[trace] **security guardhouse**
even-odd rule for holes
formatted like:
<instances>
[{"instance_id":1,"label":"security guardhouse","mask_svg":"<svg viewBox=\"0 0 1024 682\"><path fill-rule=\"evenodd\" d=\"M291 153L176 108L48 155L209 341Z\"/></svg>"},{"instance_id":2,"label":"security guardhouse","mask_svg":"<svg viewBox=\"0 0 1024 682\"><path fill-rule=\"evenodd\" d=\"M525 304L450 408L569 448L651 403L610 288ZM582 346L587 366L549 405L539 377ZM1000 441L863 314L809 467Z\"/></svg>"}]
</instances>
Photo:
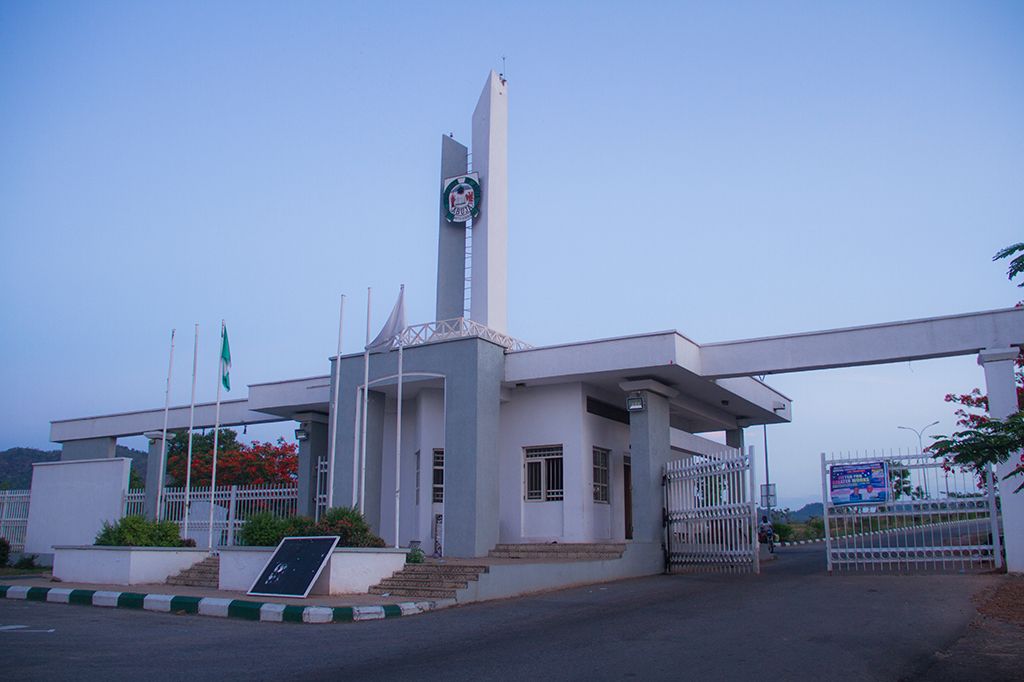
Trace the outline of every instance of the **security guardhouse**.
<instances>
[{"instance_id":1,"label":"security guardhouse","mask_svg":"<svg viewBox=\"0 0 1024 682\"><path fill-rule=\"evenodd\" d=\"M372 526L390 545L419 541L428 554L435 550L447 557L484 557L498 544L624 542L638 573L660 571L663 565L663 475L667 462L743 447L743 428L791 420L791 400L754 376L773 373L928 358L1012 348L1024 340L1024 313L1014 309L798 335L702 345L673 330L536 348L511 336L507 327L508 233L507 152L508 83L492 71L472 116L472 167L468 146L442 135L435 322L398 327L382 353L373 354L365 376L363 353L336 357L320 376L249 385L247 398L221 403L221 423L226 426L293 420L299 423L299 513L313 515L319 505L360 506ZM163 409L52 422L51 439L63 445L63 459L113 457L116 438L144 434L151 438L147 491L148 512L155 515ZM170 430L188 428L188 406L170 409ZM213 405L198 405L196 427L214 424ZM725 445L701 434L724 433ZM467 257L467 231L471 232L471 254Z\"/></svg>"}]
</instances>

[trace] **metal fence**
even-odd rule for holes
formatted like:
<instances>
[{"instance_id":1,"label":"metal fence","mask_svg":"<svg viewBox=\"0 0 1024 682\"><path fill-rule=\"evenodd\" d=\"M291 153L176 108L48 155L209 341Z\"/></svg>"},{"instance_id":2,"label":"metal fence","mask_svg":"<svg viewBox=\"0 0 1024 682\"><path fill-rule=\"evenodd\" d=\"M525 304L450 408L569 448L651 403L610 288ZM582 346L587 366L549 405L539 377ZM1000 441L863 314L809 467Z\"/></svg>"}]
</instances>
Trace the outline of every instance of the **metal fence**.
<instances>
[{"instance_id":1,"label":"metal fence","mask_svg":"<svg viewBox=\"0 0 1024 682\"><path fill-rule=\"evenodd\" d=\"M30 490L0 490L0 537L6 538L12 551L20 552L24 551L25 533L26 535L30 498Z\"/></svg>"},{"instance_id":2,"label":"metal fence","mask_svg":"<svg viewBox=\"0 0 1024 682\"><path fill-rule=\"evenodd\" d=\"M1002 563L999 532L998 490L992 470L980 482L974 472L950 466L928 454L854 454L825 456L822 452L821 463L827 562L829 572L968 572L1001 567ZM840 504L833 503L829 484L831 468L838 465L866 465L876 463L885 464L888 478L885 502Z\"/></svg>"},{"instance_id":3,"label":"metal fence","mask_svg":"<svg viewBox=\"0 0 1024 682\"><path fill-rule=\"evenodd\" d=\"M298 486L253 486L218 486L213 498L213 524L212 541L214 546L230 546L239 544L238 531L247 519L257 513L269 512L282 518L297 515L298 497ZM198 546L206 546L210 539L210 487L193 487L188 494L188 512L186 529L186 490L182 487L164 488L162 519L174 521L182 528L182 534L195 540ZM128 492L125 498L124 515L144 514L145 490L133 489Z\"/></svg>"},{"instance_id":4,"label":"metal fence","mask_svg":"<svg viewBox=\"0 0 1024 682\"><path fill-rule=\"evenodd\" d=\"M667 532L666 554L670 570L705 572L759 572L759 548L757 534L753 448L747 452L737 449L729 449L712 456L696 455L667 463L664 473L664 486Z\"/></svg>"}]
</instances>

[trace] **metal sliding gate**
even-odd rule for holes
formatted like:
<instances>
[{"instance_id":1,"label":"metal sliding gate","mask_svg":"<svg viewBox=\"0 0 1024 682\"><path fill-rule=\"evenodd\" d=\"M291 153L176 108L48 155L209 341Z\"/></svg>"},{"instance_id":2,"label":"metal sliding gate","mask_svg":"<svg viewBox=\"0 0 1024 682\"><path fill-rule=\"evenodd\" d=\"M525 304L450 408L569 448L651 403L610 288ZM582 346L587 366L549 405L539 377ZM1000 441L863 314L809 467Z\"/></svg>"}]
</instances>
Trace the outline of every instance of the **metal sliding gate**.
<instances>
[{"instance_id":1,"label":"metal sliding gate","mask_svg":"<svg viewBox=\"0 0 1024 682\"><path fill-rule=\"evenodd\" d=\"M974 473L949 466L927 454L827 456L822 452L821 465L827 564L829 572L969 572L1000 567L1002 563L1000 540L997 485L991 469L980 482ZM872 466L879 472L884 471L885 500L872 503L847 499L852 484L842 482L846 472L861 467L866 470ZM857 488L853 493L866 499L871 490Z\"/></svg>"},{"instance_id":2,"label":"metal sliding gate","mask_svg":"<svg viewBox=\"0 0 1024 682\"><path fill-rule=\"evenodd\" d=\"M759 550L757 532L753 448L745 452L739 449L728 449L714 455L695 455L667 463L663 478L665 503L667 567L672 572L759 572Z\"/></svg>"}]
</instances>

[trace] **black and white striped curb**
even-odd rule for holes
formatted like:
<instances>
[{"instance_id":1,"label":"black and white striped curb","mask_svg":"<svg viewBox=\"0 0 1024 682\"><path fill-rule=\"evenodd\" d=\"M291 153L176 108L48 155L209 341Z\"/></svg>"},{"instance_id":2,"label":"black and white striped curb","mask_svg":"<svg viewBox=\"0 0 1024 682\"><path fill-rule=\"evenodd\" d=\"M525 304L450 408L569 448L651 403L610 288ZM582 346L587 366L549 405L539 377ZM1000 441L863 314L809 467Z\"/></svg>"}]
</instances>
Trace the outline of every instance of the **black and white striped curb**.
<instances>
[{"instance_id":1,"label":"black and white striped curb","mask_svg":"<svg viewBox=\"0 0 1024 682\"><path fill-rule=\"evenodd\" d=\"M833 538L833 540L838 540L879 535L900 532L917 531L941 527L946 527L956 525L962 523L974 521L975 520L959 520L911 526L897 527L872 531L847 534ZM817 538L817 539L794 541L782 542L778 543L781 547L819 543L824 542L825 538Z\"/></svg>"},{"instance_id":2,"label":"black and white striped curb","mask_svg":"<svg viewBox=\"0 0 1024 682\"><path fill-rule=\"evenodd\" d=\"M425 601L382 605L341 607L289 605L237 599L77 589L0 585L0 598L34 601L200 615L227 618L236 618L253 621L313 623L353 622L391 618L418 614L438 607L437 602Z\"/></svg>"}]
</instances>

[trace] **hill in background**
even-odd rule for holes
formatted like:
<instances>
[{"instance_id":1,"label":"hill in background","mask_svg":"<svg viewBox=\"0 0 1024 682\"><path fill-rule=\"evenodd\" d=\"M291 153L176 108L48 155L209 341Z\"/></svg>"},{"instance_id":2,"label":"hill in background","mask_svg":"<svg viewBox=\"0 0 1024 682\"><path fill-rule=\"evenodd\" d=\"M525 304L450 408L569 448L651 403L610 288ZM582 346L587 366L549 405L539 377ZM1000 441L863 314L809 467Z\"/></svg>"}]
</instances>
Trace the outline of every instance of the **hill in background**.
<instances>
[{"instance_id":1,"label":"hill in background","mask_svg":"<svg viewBox=\"0 0 1024 682\"><path fill-rule=\"evenodd\" d=\"M0 489L29 489L31 484L32 464L38 462L52 462L60 459L60 450L45 451L32 448L16 447L0 452ZM117 445L116 452L117 457L124 457L132 459L132 487L139 487L143 485L148 458L148 453Z\"/></svg>"}]
</instances>

